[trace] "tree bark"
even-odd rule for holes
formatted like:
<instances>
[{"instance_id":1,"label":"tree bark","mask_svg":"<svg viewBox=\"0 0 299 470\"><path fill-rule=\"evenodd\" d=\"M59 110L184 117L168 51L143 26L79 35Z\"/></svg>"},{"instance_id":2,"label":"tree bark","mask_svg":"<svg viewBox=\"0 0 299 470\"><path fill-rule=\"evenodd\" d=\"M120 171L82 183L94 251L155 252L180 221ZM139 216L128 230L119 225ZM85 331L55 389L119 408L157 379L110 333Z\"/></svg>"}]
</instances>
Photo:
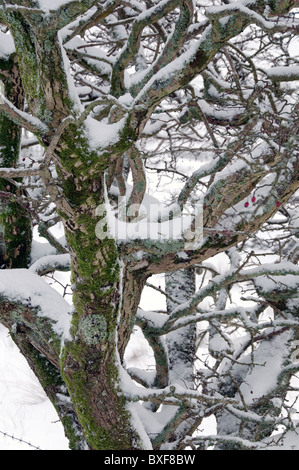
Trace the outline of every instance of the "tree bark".
<instances>
[{"instance_id":1,"label":"tree bark","mask_svg":"<svg viewBox=\"0 0 299 470\"><path fill-rule=\"evenodd\" d=\"M30 217L26 207L17 196L18 191L16 183L22 181L19 179L9 181L5 179L0 179L0 268L4 269L11 268L23 268L27 267L30 259L32 236L32 231ZM8 168L16 168L20 154L21 132L21 127L2 113L0 113L0 145L1 149L0 166ZM17 64L17 57L13 54L7 61L0 61L0 77L2 81L5 95L18 109L22 110L24 105L24 94L20 75Z\"/></svg>"}]
</instances>

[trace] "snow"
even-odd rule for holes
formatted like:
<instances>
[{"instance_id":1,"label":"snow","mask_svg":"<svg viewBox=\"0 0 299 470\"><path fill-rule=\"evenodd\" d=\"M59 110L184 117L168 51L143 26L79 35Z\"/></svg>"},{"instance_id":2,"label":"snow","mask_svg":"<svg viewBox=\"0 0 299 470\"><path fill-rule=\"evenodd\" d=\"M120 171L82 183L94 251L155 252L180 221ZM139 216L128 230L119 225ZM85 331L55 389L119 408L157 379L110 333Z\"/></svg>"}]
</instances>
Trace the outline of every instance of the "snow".
<instances>
[{"instance_id":1,"label":"snow","mask_svg":"<svg viewBox=\"0 0 299 470\"><path fill-rule=\"evenodd\" d=\"M68 267L70 270L70 255L68 254L64 254L56 255L57 254L53 255L44 256L36 261L30 266L29 270L32 272L37 273L41 271L49 266L53 266L51 267L56 268L59 266L65 266L66 270Z\"/></svg>"},{"instance_id":2,"label":"snow","mask_svg":"<svg viewBox=\"0 0 299 470\"><path fill-rule=\"evenodd\" d=\"M0 414L1 418L0 423L0 450L34 450L36 447L42 450L68 450L68 441L65 436L63 428L58 418L55 410L23 356L19 351L17 347L12 341L9 335L9 331L2 325L0 325L0 355L1 359L0 364ZM14 440L10 437L5 437L3 433L21 440ZM20 441L25 441L34 446L33 447Z\"/></svg>"},{"instance_id":3,"label":"snow","mask_svg":"<svg viewBox=\"0 0 299 470\"><path fill-rule=\"evenodd\" d=\"M24 357L10 337L9 332L4 326L0 324L0 378L0 417L0 450L34 450L38 447L42 450L69 450L68 440L65 436L63 427L52 404L41 387L39 381L33 373ZM32 271L34 284L31 290L37 290L36 281L42 288L42 294L46 293L46 297L41 298L36 293L36 300L45 304L45 314L51 314L51 308L59 307L58 311L61 316L60 322L54 325L54 329L65 338L68 333L70 317L70 306L57 291L61 291L60 286L55 284L51 287L42 279L34 274L35 268L40 267L47 261L53 262L56 257L56 251L44 238L39 236L36 226L33 232L33 240L31 256L32 264L30 270ZM23 296L16 285L14 276L9 288L16 291L15 295ZM61 273L61 280L64 284L69 281L69 273ZM55 235L61 236L61 231L56 227ZM2 276L1 280L9 271L0 271ZM23 277L20 272L18 277ZM30 292L25 292L30 297Z\"/></svg>"},{"instance_id":4,"label":"snow","mask_svg":"<svg viewBox=\"0 0 299 470\"><path fill-rule=\"evenodd\" d=\"M84 108L79 97L78 91L75 86L74 79L71 73L71 70L70 61L67 54L65 49L63 46L63 32L59 30L58 34L58 38L60 45L61 52L63 61L63 65L64 69L67 79L68 87L68 91L70 99L72 100L77 112L78 110L81 114L83 112Z\"/></svg>"},{"instance_id":5,"label":"snow","mask_svg":"<svg viewBox=\"0 0 299 470\"><path fill-rule=\"evenodd\" d=\"M152 311L146 311L140 308L138 308L137 315L140 318L149 321L152 326L157 328L161 328L169 318L170 317L166 314L159 313Z\"/></svg>"},{"instance_id":6,"label":"snow","mask_svg":"<svg viewBox=\"0 0 299 470\"><path fill-rule=\"evenodd\" d=\"M288 274L290 275L278 276L273 276L269 277L265 276L260 276L255 279L255 285L260 288L264 292L270 292L276 290L282 291L285 289L298 289L299 281L298 275L294 275Z\"/></svg>"},{"instance_id":7,"label":"snow","mask_svg":"<svg viewBox=\"0 0 299 470\"><path fill-rule=\"evenodd\" d=\"M278 378L283 368L284 361L285 361L288 354L287 342L291 340L291 333L287 331L273 338L269 341L263 341L253 354L253 360L255 365L246 376L241 385L240 390L247 405L251 405L256 400L274 390L278 383Z\"/></svg>"},{"instance_id":8,"label":"snow","mask_svg":"<svg viewBox=\"0 0 299 470\"><path fill-rule=\"evenodd\" d=\"M289 80L293 81L295 78L299 79L299 66L298 66L292 65L294 66L276 66L269 69L264 69L265 73L267 74L269 78L275 79L275 77L279 77L279 79L287 81Z\"/></svg>"},{"instance_id":9,"label":"snow","mask_svg":"<svg viewBox=\"0 0 299 470\"><path fill-rule=\"evenodd\" d=\"M56 249L48 243L44 243L34 239L32 243L31 254L31 260L33 263L38 260L42 257L46 256L55 255L56 253Z\"/></svg>"},{"instance_id":10,"label":"snow","mask_svg":"<svg viewBox=\"0 0 299 470\"><path fill-rule=\"evenodd\" d=\"M140 416L139 415L137 409L136 404L131 403L127 405L127 408L130 413L132 417L132 423L135 429L140 437L142 441L143 450L152 450L152 445L143 423Z\"/></svg>"},{"instance_id":11,"label":"snow","mask_svg":"<svg viewBox=\"0 0 299 470\"><path fill-rule=\"evenodd\" d=\"M77 36L75 36L66 44L65 48L72 50L77 50L79 54L85 53L84 59L89 63L94 66L102 73L107 74L107 75L111 73L111 66L106 62L112 62L110 58L107 55L101 48L97 47L90 47L86 48L82 47L87 43ZM65 33L63 30L62 37ZM88 49L88 55L86 53Z\"/></svg>"},{"instance_id":12,"label":"snow","mask_svg":"<svg viewBox=\"0 0 299 470\"><path fill-rule=\"evenodd\" d=\"M286 433L276 434L275 436L275 440L280 442L282 445L275 445L271 444L269 448L264 450L279 450L283 449L285 451L290 450L294 450L298 451L298 420L295 425L297 429L287 431ZM271 437L267 440L271 442ZM273 437L272 440L273 442Z\"/></svg>"},{"instance_id":13,"label":"snow","mask_svg":"<svg viewBox=\"0 0 299 470\"><path fill-rule=\"evenodd\" d=\"M4 104L7 106L23 119L25 121L36 129L42 132L46 132L48 129L46 125L36 117L31 115L30 114L20 110L17 108L0 92L0 104Z\"/></svg>"},{"instance_id":14,"label":"snow","mask_svg":"<svg viewBox=\"0 0 299 470\"><path fill-rule=\"evenodd\" d=\"M41 9L48 13L50 11L54 11L65 5L66 5L74 0L38 0L39 5L40 9Z\"/></svg>"},{"instance_id":15,"label":"snow","mask_svg":"<svg viewBox=\"0 0 299 470\"><path fill-rule=\"evenodd\" d=\"M177 218L172 220L159 223L160 222L149 222L146 218L136 222L127 223L117 219L114 215L110 213L109 221L110 233L117 241L130 241L140 239L147 239L165 241L170 239L179 240L182 238L182 234L190 228L192 221L192 216L181 218Z\"/></svg>"},{"instance_id":16,"label":"snow","mask_svg":"<svg viewBox=\"0 0 299 470\"><path fill-rule=\"evenodd\" d=\"M159 413L153 413L149 410L144 407L139 403L135 403L134 406L135 412L138 418L142 422L147 434L152 438L159 434L163 429L165 427L165 423L169 422L170 419L172 419L177 411L177 406L164 406ZM131 409L134 407L131 405Z\"/></svg>"},{"instance_id":17,"label":"snow","mask_svg":"<svg viewBox=\"0 0 299 470\"><path fill-rule=\"evenodd\" d=\"M8 59L11 54L15 52L15 48L14 41L11 35L10 34L6 34L0 31L0 56L1 58Z\"/></svg>"},{"instance_id":18,"label":"snow","mask_svg":"<svg viewBox=\"0 0 299 470\"><path fill-rule=\"evenodd\" d=\"M213 15L223 17L228 16L230 13L233 14L239 11L249 16L253 22L256 22L257 24L261 24L264 28L269 29L274 28L276 24L275 22L265 20L265 18L257 13L246 6L246 5L251 3L246 0L244 1L236 1L227 5L211 7L207 8L206 14L213 18Z\"/></svg>"},{"instance_id":19,"label":"snow","mask_svg":"<svg viewBox=\"0 0 299 470\"><path fill-rule=\"evenodd\" d=\"M128 242L139 239L144 240L157 240L164 242L171 240L181 240L184 238L186 242L185 248L199 246L202 242L202 217L201 206L196 208L195 219L196 222L194 230L190 228L195 216L186 208L182 212L178 204L173 204L168 207L162 204L155 198L145 193L142 203L138 206L139 215L129 223L121 218L121 208L118 212L114 210L110 203L106 194L105 201L105 205L99 205L97 209L97 216L106 216L100 220L96 227L96 233L99 239L103 239L107 237L112 237L118 242ZM119 207L126 208L130 195L132 189L132 185L127 185L127 193L122 199L120 198L118 202ZM136 205L132 204L127 210L126 215L130 215L130 207L135 215ZM180 250L180 257L187 257L184 252ZM116 189L113 195L118 195L118 190ZM106 232L106 223L109 226Z\"/></svg>"},{"instance_id":20,"label":"snow","mask_svg":"<svg viewBox=\"0 0 299 470\"><path fill-rule=\"evenodd\" d=\"M116 143L119 139L119 134L124 127L125 123L125 118L123 118L118 122L113 124L109 124L104 122L100 122L90 116L89 115L85 121L84 121L86 129L86 135L92 148L97 149L103 149L107 147Z\"/></svg>"},{"instance_id":21,"label":"snow","mask_svg":"<svg viewBox=\"0 0 299 470\"><path fill-rule=\"evenodd\" d=\"M241 270L241 275L245 274L246 275L254 275L252 276L262 275L265 273L267 273L275 275L280 273L285 275L292 274L290 275L296 274L292 278L293 285L296 286L296 278L299 273L299 267L288 260L284 262L276 263L266 263L258 267L246 269ZM288 279L291 280L291 278Z\"/></svg>"},{"instance_id":22,"label":"snow","mask_svg":"<svg viewBox=\"0 0 299 470\"><path fill-rule=\"evenodd\" d=\"M135 103L137 106L142 99L152 87L160 87L162 88L171 82L172 79L179 74L182 69L190 62L191 62L202 42L203 41L191 41L187 51L186 51L179 57L160 69L152 78L148 80L146 84L135 98L133 107Z\"/></svg>"},{"instance_id":23,"label":"snow","mask_svg":"<svg viewBox=\"0 0 299 470\"><path fill-rule=\"evenodd\" d=\"M13 269L0 271L0 295L13 301L20 302L25 305L38 309L38 316L49 318L53 323L53 329L55 333L61 337L63 341L71 338L70 333L71 311L70 305L42 279L37 275L26 269Z\"/></svg>"}]
</instances>

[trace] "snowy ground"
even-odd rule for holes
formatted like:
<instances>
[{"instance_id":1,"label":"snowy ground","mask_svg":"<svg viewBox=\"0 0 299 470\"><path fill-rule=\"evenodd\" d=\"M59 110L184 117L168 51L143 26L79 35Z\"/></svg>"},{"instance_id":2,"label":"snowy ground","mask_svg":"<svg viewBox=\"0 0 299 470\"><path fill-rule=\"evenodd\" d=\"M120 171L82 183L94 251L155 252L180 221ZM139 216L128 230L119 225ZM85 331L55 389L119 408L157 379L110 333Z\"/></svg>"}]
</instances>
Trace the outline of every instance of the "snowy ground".
<instances>
[{"instance_id":1,"label":"snowy ground","mask_svg":"<svg viewBox=\"0 0 299 470\"><path fill-rule=\"evenodd\" d=\"M68 449L68 442L64 435L62 426L54 409L22 355L21 355L9 336L8 330L0 325L0 436L0 450L29 450L38 447L43 450L64 450ZM6 433L17 438L31 443L34 447L3 435L2 433Z\"/></svg>"},{"instance_id":2,"label":"snowy ground","mask_svg":"<svg viewBox=\"0 0 299 470\"><path fill-rule=\"evenodd\" d=\"M37 447L43 450L68 450L68 441L65 437L63 429L55 410L26 361L10 338L8 330L0 324L0 450L33 450ZM51 250L35 233L35 241L32 252L33 259L43 254L50 254ZM15 436L15 440L8 436ZM27 443L21 442L18 439Z\"/></svg>"}]
</instances>

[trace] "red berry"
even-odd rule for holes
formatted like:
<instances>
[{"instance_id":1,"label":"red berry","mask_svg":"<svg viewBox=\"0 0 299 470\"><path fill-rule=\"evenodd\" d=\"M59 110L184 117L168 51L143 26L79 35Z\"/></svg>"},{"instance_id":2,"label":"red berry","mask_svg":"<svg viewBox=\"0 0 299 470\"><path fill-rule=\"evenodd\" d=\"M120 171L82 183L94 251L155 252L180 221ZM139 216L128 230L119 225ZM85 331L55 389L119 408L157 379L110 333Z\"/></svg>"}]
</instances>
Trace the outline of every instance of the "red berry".
<instances>
[{"instance_id":1,"label":"red berry","mask_svg":"<svg viewBox=\"0 0 299 470\"><path fill-rule=\"evenodd\" d=\"M277 208L278 206L279 208L281 204L278 200L276 203Z\"/></svg>"},{"instance_id":2,"label":"red berry","mask_svg":"<svg viewBox=\"0 0 299 470\"><path fill-rule=\"evenodd\" d=\"M248 207L249 206L249 202L247 202L243 205L246 207Z\"/></svg>"},{"instance_id":3,"label":"red berry","mask_svg":"<svg viewBox=\"0 0 299 470\"><path fill-rule=\"evenodd\" d=\"M251 200L253 203L256 201L256 198L253 196Z\"/></svg>"}]
</instances>

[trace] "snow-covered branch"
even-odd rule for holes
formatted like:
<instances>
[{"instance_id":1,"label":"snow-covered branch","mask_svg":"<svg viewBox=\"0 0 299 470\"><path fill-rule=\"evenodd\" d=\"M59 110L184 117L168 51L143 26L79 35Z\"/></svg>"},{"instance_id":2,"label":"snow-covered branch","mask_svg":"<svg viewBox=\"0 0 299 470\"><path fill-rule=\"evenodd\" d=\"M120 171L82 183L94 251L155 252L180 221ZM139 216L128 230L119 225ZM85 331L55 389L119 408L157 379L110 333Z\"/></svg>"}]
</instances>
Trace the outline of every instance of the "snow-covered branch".
<instances>
[{"instance_id":1,"label":"snow-covered branch","mask_svg":"<svg viewBox=\"0 0 299 470\"><path fill-rule=\"evenodd\" d=\"M184 403L191 408L195 408L199 405L195 401L204 402L210 405L214 405L219 404L227 406L229 404L239 405L239 401L237 399L233 399L222 397L215 397L203 394L197 391L189 390L177 385L171 385L163 389L148 389L145 391L138 391L141 389L136 386L134 392L128 392L127 397L130 400L135 402L140 400L145 401L149 401L155 403L176 406L180 405L180 403Z\"/></svg>"},{"instance_id":2,"label":"snow-covered branch","mask_svg":"<svg viewBox=\"0 0 299 470\"><path fill-rule=\"evenodd\" d=\"M0 168L0 177L5 178L22 178L39 175L39 169L37 168L28 168L24 169L20 168Z\"/></svg>"},{"instance_id":3,"label":"snow-covered branch","mask_svg":"<svg viewBox=\"0 0 299 470\"><path fill-rule=\"evenodd\" d=\"M59 255L51 255L45 256L39 259L30 266L29 271L38 274L40 277L48 273L56 270L61 271L69 271L71 267L70 264L70 258L69 254L61 254Z\"/></svg>"},{"instance_id":4,"label":"snow-covered branch","mask_svg":"<svg viewBox=\"0 0 299 470\"><path fill-rule=\"evenodd\" d=\"M43 136L48 131L48 127L37 118L25 112L20 110L15 106L0 92L0 110L4 113L9 117L15 122L29 131L39 136Z\"/></svg>"},{"instance_id":5,"label":"snow-covered branch","mask_svg":"<svg viewBox=\"0 0 299 470\"><path fill-rule=\"evenodd\" d=\"M70 333L71 309L69 304L53 289L42 279L31 270L23 269L18 270L8 270L0 271L0 294L3 301L1 315L2 319L7 317L7 321L12 325L14 323L13 310L8 307L12 304L19 305L18 309L19 313L15 321L17 325L27 321L25 315L24 317L22 311L28 309L36 312L34 317L42 319L41 323L47 326L49 338L53 333L62 343L70 339ZM28 326L34 326L36 320L28 318ZM46 332L42 329L39 334ZM59 350L55 352L59 357Z\"/></svg>"}]
</instances>

